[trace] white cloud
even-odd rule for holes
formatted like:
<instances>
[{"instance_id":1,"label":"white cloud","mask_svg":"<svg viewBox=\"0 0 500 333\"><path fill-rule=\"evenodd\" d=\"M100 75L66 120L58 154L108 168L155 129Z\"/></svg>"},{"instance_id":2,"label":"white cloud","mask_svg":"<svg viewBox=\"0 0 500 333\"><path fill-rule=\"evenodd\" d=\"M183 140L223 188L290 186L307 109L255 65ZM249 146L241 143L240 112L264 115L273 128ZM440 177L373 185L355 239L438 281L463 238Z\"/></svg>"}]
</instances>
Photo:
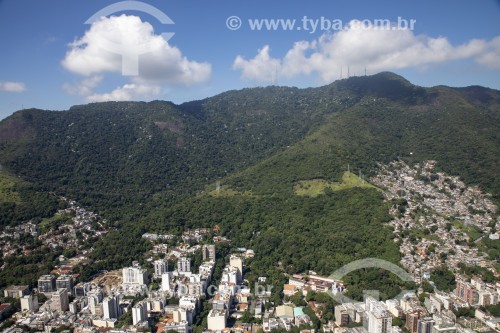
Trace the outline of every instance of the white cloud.
<instances>
[{"instance_id":1,"label":"white cloud","mask_svg":"<svg viewBox=\"0 0 500 333\"><path fill-rule=\"evenodd\" d=\"M239 56L235 59L233 66L234 69L242 69L242 76L249 79L260 81L270 81L274 78L274 74L279 68L280 64L280 60L276 59L272 59L269 54L269 46L267 45L259 50L257 55L253 59L249 60L245 60L243 57Z\"/></svg>"},{"instance_id":2,"label":"white cloud","mask_svg":"<svg viewBox=\"0 0 500 333\"><path fill-rule=\"evenodd\" d=\"M92 90L102 81L103 77L100 75L95 75L97 76L92 76L89 78L83 80L75 84L72 84L66 83L63 85L63 89L67 92L73 95L77 95L86 96L92 94Z\"/></svg>"},{"instance_id":3,"label":"white cloud","mask_svg":"<svg viewBox=\"0 0 500 333\"><path fill-rule=\"evenodd\" d=\"M143 98L149 98L154 97L159 95L161 91L161 87L157 85L152 85L145 83L137 82L133 82L124 85L115 89L109 93L105 93L99 94L95 93L87 96L86 99L89 102L119 101L129 101L138 99Z\"/></svg>"},{"instance_id":4,"label":"white cloud","mask_svg":"<svg viewBox=\"0 0 500 333\"><path fill-rule=\"evenodd\" d=\"M491 40L485 47L485 51L477 57L477 62L488 67L493 68L500 69L500 35Z\"/></svg>"},{"instance_id":5,"label":"white cloud","mask_svg":"<svg viewBox=\"0 0 500 333\"><path fill-rule=\"evenodd\" d=\"M352 21L349 28L332 34L324 34L318 39L311 42L303 41L295 43L282 59L272 58L269 54L269 45L262 48L253 59L246 60L241 56L237 56L233 64L233 68L242 70L242 77L263 82L269 82L269 68L278 68L280 77L290 78L299 75L307 75L314 73L324 82L329 82L339 77L341 69L349 66L352 72L362 73L366 65L370 72L413 67L423 67L433 64L462 59L472 59L480 64L494 68L500 68L500 36L490 41L480 40L472 40L462 45L454 46L444 37L435 38L422 35L416 35L410 30L397 30L369 28L360 28Z\"/></svg>"},{"instance_id":6,"label":"white cloud","mask_svg":"<svg viewBox=\"0 0 500 333\"><path fill-rule=\"evenodd\" d=\"M0 81L0 91L10 92L14 92L18 93L23 92L27 89L26 88L25 84L20 82L16 82L4 81L5 82Z\"/></svg>"},{"instance_id":7,"label":"white cloud","mask_svg":"<svg viewBox=\"0 0 500 333\"><path fill-rule=\"evenodd\" d=\"M103 98L123 100L140 97L158 90L161 85L191 85L207 81L211 75L211 64L204 62L198 62L187 59L177 47L169 45L162 36L155 34L152 26L147 22L142 22L138 16L121 15L121 16L104 17L93 23L83 36L72 43L62 62L63 67L72 72L80 75L90 77L88 81L84 80L76 85L65 84L64 89L70 93L84 95L96 100ZM99 95L91 93L106 73L115 73L128 75L131 82L106 94Z\"/></svg>"}]
</instances>

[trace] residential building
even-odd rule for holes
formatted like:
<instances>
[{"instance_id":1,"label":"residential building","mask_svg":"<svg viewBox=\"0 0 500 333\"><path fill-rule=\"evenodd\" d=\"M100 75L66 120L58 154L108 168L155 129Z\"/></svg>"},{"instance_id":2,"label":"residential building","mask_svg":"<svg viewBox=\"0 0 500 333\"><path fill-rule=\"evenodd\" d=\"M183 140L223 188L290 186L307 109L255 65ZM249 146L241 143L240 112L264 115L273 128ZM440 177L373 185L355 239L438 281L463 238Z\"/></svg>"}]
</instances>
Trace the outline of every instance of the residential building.
<instances>
[{"instance_id":1,"label":"residential building","mask_svg":"<svg viewBox=\"0 0 500 333\"><path fill-rule=\"evenodd\" d=\"M293 309L291 306L283 305L281 305L276 307L275 314L277 318L294 318L294 314Z\"/></svg>"},{"instance_id":2,"label":"residential building","mask_svg":"<svg viewBox=\"0 0 500 333\"><path fill-rule=\"evenodd\" d=\"M457 279L457 282L455 291L455 295L459 298L465 302L467 302L471 305L475 305L477 304L479 300L479 296L476 288L470 283L462 279Z\"/></svg>"},{"instance_id":3,"label":"residential building","mask_svg":"<svg viewBox=\"0 0 500 333\"><path fill-rule=\"evenodd\" d=\"M423 317L425 312L422 308L416 308L408 311L406 315L406 322L405 327L412 333L416 333L418 330L418 320Z\"/></svg>"},{"instance_id":4,"label":"residential building","mask_svg":"<svg viewBox=\"0 0 500 333\"><path fill-rule=\"evenodd\" d=\"M225 310L216 310L212 309L209 313L207 319L207 326L208 330L214 331L223 330L225 329L227 322L227 311Z\"/></svg>"},{"instance_id":5,"label":"residential building","mask_svg":"<svg viewBox=\"0 0 500 333\"><path fill-rule=\"evenodd\" d=\"M166 272L161 275L162 280L162 284L161 284L163 293L164 292L169 292L171 288L170 281L170 273Z\"/></svg>"},{"instance_id":6,"label":"residential building","mask_svg":"<svg viewBox=\"0 0 500 333\"><path fill-rule=\"evenodd\" d=\"M36 295L30 294L24 296L20 298L21 311L35 312L38 311L39 306L38 303L38 298Z\"/></svg>"},{"instance_id":7,"label":"residential building","mask_svg":"<svg viewBox=\"0 0 500 333\"><path fill-rule=\"evenodd\" d=\"M50 293L55 291L56 290L55 277L51 275L42 275L38 280L38 291L44 293Z\"/></svg>"},{"instance_id":8,"label":"residential building","mask_svg":"<svg viewBox=\"0 0 500 333\"><path fill-rule=\"evenodd\" d=\"M231 255L230 257L230 261L229 266L237 269L237 278L238 283L240 283L242 279L243 273L243 259L239 256L235 255Z\"/></svg>"},{"instance_id":9,"label":"residential building","mask_svg":"<svg viewBox=\"0 0 500 333\"><path fill-rule=\"evenodd\" d=\"M179 273L190 273L191 271L191 266L190 259L186 257L180 257L177 263L177 269Z\"/></svg>"},{"instance_id":10,"label":"residential building","mask_svg":"<svg viewBox=\"0 0 500 333\"><path fill-rule=\"evenodd\" d=\"M85 282L87 283L81 282L80 281L73 289L73 295L76 297L80 297L87 296L88 293L91 289L91 283Z\"/></svg>"},{"instance_id":11,"label":"residential building","mask_svg":"<svg viewBox=\"0 0 500 333\"><path fill-rule=\"evenodd\" d=\"M158 259L160 260L155 260L154 263L155 277L161 277L162 275L163 274L167 272L168 268L168 262L163 259Z\"/></svg>"},{"instance_id":12,"label":"residential building","mask_svg":"<svg viewBox=\"0 0 500 333\"><path fill-rule=\"evenodd\" d=\"M66 289L71 296L73 294L74 282L73 277L70 275L60 275L56 280L56 288L57 290L62 289Z\"/></svg>"},{"instance_id":13,"label":"residential building","mask_svg":"<svg viewBox=\"0 0 500 333\"><path fill-rule=\"evenodd\" d=\"M26 285L13 285L4 289L4 297L17 298L21 298L24 296L29 294L29 287Z\"/></svg>"},{"instance_id":14,"label":"residential building","mask_svg":"<svg viewBox=\"0 0 500 333\"><path fill-rule=\"evenodd\" d=\"M119 318L118 307L118 301L116 297L112 296L107 296L109 297L104 298L102 302L103 312L103 319Z\"/></svg>"},{"instance_id":15,"label":"residential building","mask_svg":"<svg viewBox=\"0 0 500 333\"><path fill-rule=\"evenodd\" d=\"M352 303L346 303L335 306L335 323L339 326L345 326L352 322L354 322L356 317L356 309Z\"/></svg>"},{"instance_id":16,"label":"residential building","mask_svg":"<svg viewBox=\"0 0 500 333\"><path fill-rule=\"evenodd\" d=\"M216 257L216 254L215 245L209 245L205 244L207 245L203 245L202 249L203 261L209 261L207 260L215 261Z\"/></svg>"},{"instance_id":17,"label":"residential building","mask_svg":"<svg viewBox=\"0 0 500 333\"><path fill-rule=\"evenodd\" d=\"M365 305L368 321L368 333L391 333L392 327L392 317L383 302L380 302L369 296L366 300Z\"/></svg>"},{"instance_id":18,"label":"residential building","mask_svg":"<svg viewBox=\"0 0 500 333\"><path fill-rule=\"evenodd\" d=\"M432 329L434 325L435 321L430 317L426 317L418 320L417 329L417 333L432 333Z\"/></svg>"},{"instance_id":19,"label":"residential building","mask_svg":"<svg viewBox=\"0 0 500 333\"><path fill-rule=\"evenodd\" d=\"M52 311L57 311L61 312L68 311L69 309L69 300L68 291L65 289L60 289L55 291L52 295L51 300L50 307Z\"/></svg>"},{"instance_id":20,"label":"residential building","mask_svg":"<svg viewBox=\"0 0 500 333\"><path fill-rule=\"evenodd\" d=\"M133 325L137 325L140 322L147 320L147 311L146 306L144 302L138 302L132 309L132 315Z\"/></svg>"},{"instance_id":21,"label":"residential building","mask_svg":"<svg viewBox=\"0 0 500 333\"><path fill-rule=\"evenodd\" d=\"M123 268L122 272L123 280L123 284L127 284L144 285L148 283L147 272L147 271L138 267L126 267L128 268Z\"/></svg>"}]
</instances>

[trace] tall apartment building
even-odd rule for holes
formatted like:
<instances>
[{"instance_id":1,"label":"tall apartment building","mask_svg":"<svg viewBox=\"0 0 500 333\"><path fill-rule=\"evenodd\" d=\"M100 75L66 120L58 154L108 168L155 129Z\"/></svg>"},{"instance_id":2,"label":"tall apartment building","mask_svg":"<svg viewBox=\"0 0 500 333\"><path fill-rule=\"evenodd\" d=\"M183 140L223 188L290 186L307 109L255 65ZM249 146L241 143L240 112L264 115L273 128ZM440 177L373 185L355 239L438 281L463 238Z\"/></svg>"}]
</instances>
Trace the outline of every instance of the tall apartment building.
<instances>
[{"instance_id":1,"label":"tall apartment building","mask_svg":"<svg viewBox=\"0 0 500 333\"><path fill-rule=\"evenodd\" d=\"M127 267L122 269L123 284L132 284L143 285L148 283L147 273L146 270L142 269L138 267Z\"/></svg>"},{"instance_id":2,"label":"tall apartment building","mask_svg":"<svg viewBox=\"0 0 500 333\"><path fill-rule=\"evenodd\" d=\"M156 260L153 262L154 268L155 273L154 273L156 277L159 277L163 274L167 272L168 267L168 263L163 259L158 259L160 260Z\"/></svg>"},{"instance_id":3,"label":"tall apartment building","mask_svg":"<svg viewBox=\"0 0 500 333\"><path fill-rule=\"evenodd\" d=\"M147 311L146 304L143 302L138 302L132 309L132 315L133 325L137 325L137 324L146 320L147 320Z\"/></svg>"},{"instance_id":4,"label":"tall apartment building","mask_svg":"<svg viewBox=\"0 0 500 333\"><path fill-rule=\"evenodd\" d=\"M68 291L65 289L59 289L52 294L51 299L50 307L52 311L57 311L61 312L68 311L69 309L69 300Z\"/></svg>"},{"instance_id":5,"label":"tall apartment building","mask_svg":"<svg viewBox=\"0 0 500 333\"><path fill-rule=\"evenodd\" d=\"M21 298L29 294L29 287L26 285L14 285L8 287L4 289L4 295L5 297L16 298Z\"/></svg>"},{"instance_id":6,"label":"tall apartment building","mask_svg":"<svg viewBox=\"0 0 500 333\"><path fill-rule=\"evenodd\" d=\"M39 306L38 305L38 298L36 295L30 294L31 295L26 295L21 298L20 300L21 310L24 311L34 312L38 311Z\"/></svg>"},{"instance_id":7,"label":"tall apartment building","mask_svg":"<svg viewBox=\"0 0 500 333\"><path fill-rule=\"evenodd\" d=\"M39 292L45 293L54 292L56 289L55 281L55 277L51 275L42 275L38 280L38 288Z\"/></svg>"},{"instance_id":8,"label":"tall apartment building","mask_svg":"<svg viewBox=\"0 0 500 333\"><path fill-rule=\"evenodd\" d=\"M241 282L243 274L243 261L241 257L235 255L231 255L230 257L230 261L229 266L232 267L236 268L238 271L237 275L237 279L238 283Z\"/></svg>"},{"instance_id":9,"label":"tall apartment building","mask_svg":"<svg viewBox=\"0 0 500 333\"><path fill-rule=\"evenodd\" d=\"M177 265L177 269L179 273L186 273L191 272L191 266L190 259L186 257L180 257L178 260Z\"/></svg>"},{"instance_id":10,"label":"tall apartment building","mask_svg":"<svg viewBox=\"0 0 500 333\"><path fill-rule=\"evenodd\" d=\"M205 244L207 245L203 245L202 249L203 261L212 260L210 261L215 261L216 257L216 254L215 245L211 245Z\"/></svg>"},{"instance_id":11,"label":"tall apartment building","mask_svg":"<svg viewBox=\"0 0 500 333\"><path fill-rule=\"evenodd\" d=\"M66 289L71 296L73 294L74 282L73 277L70 275L60 275L56 280L56 288L57 290L62 289Z\"/></svg>"},{"instance_id":12,"label":"tall apartment building","mask_svg":"<svg viewBox=\"0 0 500 333\"><path fill-rule=\"evenodd\" d=\"M407 311L406 318L406 322L405 327L412 333L416 333L418 330L418 320L424 316L425 312L422 308L414 308L416 309L411 309Z\"/></svg>"},{"instance_id":13,"label":"tall apartment building","mask_svg":"<svg viewBox=\"0 0 500 333\"><path fill-rule=\"evenodd\" d=\"M433 327L435 322L433 318L431 317L426 317L418 320L417 329L417 333L432 333Z\"/></svg>"},{"instance_id":14,"label":"tall apartment building","mask_svg":"<svg viewBox=\"0 0 500 333\"><path fill-rule=\"evenodd\" d=\"M103 314L103 318L106 319L119 318L118 304L118 300L114 297L113 296L109 296L104 298L102 302Z\"/></svg>"},{"instance_id":15,"label":"tall apartment building","mask_svg":"<svg viewBox=\"0 0 500 333\"><path fill-rule=\"evenodd\" d=\"M368 333L391 333L392 329L392 317L386 307L384 303L378 301L371 297L366 298L365 306L367 315L368 323Z\"/></svg>"},{"instance_id":16,"label":"tall apartment building","mask_svg":"<svg viewBox=\"0 0 500 333\"><path fill-rule=\"evenodd\" d=\"M352 303L346 303L335 306L335 323L339 326L345 326L355 321L356 315L356 309Z\"/></svg>"},{"instance_id":17,"label":"tall apartment building","mask_svg":"<svg viewBox=\"0 0 500 333\"><path fill-rule=\"evenodd\" d=\"M457 282L455 291L455 295L465 302L467 302L471 305L473 305L477 304L479 300L479 296L476 288L470 283L462 279L457 279Z\"/></svg>"}]
</instances>

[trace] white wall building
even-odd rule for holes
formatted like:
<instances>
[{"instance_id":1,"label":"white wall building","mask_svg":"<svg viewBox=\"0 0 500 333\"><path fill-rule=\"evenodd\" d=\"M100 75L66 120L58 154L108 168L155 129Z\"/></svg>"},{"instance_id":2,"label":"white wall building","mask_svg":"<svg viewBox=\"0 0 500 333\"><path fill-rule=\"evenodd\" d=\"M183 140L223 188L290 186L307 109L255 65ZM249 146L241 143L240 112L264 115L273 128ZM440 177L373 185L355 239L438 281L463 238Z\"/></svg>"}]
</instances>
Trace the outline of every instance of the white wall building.
<instances>
[{"instance_id":1,"label":"white wall building","mask_svg":"<svg viewBox=\"0 0 500 333\"><path fill-rule=\"evenodd\" d=\"M21 298L20 297L21 310L24 311L34 312L38 311L39 306L38 305L38 298L36 295L30 294L31 295L26 295Z\"/></svg>"},{"instance_id":2,"label":"white wall building","mask_svg":"<svg viewBox=\"0 0 500 333\"><path fill-rule=\"evenodd\" d=\"M160 260L156 260L153 262L154 266L155 273L155 277L161 277L162 275L163 274L167 272L168 266L167 262L163 259L158 259Z\"/></svg>"},{"instance_id":3,"label":"white wall building","mask_svg":"<svg viewBox=\"0 0 500 333\"><path fill-rule=\"evenodd\" d=\"M141 322L146 320L147 318L147 312L146 305L144 302L140 302L138 303L132 307L132 317L133 325L136 325Z\"/></svg>"},{"instance_id":4,"label":"white wall building","mask_svg":"<svg viewBox=\"0 0 500 333\"><path fill-rule=\"evenodd\" d=\"M126 267L128 268L123 268L122 272L123 280L123 284L129 284L144 285L148 283L147 273L146 270L136 267Z\"/></svg>"},{"instance_id":5,"label":"white wall building","mask_svg":"<svg viewBox=\"0 0 500 333\"><path fill-rule=\"evenodd\" d=\"M190 259L186 257L180 257L178 260L177 265L177 269L180 274L185 273L190 273L191 266Z\"/></svg>"},{"instance_id":6,"label":"white wall building","mask_svg":"<svg viewBox=\"0 0 500 333\"><path fill-rule=\"evenodd\" d=\"M215 310L211 309L209 313L207 319L207 325L208 330L215 331L222 330L226 327L227 321L227 311L225 310Z\"/></svg>"}]
</instances>

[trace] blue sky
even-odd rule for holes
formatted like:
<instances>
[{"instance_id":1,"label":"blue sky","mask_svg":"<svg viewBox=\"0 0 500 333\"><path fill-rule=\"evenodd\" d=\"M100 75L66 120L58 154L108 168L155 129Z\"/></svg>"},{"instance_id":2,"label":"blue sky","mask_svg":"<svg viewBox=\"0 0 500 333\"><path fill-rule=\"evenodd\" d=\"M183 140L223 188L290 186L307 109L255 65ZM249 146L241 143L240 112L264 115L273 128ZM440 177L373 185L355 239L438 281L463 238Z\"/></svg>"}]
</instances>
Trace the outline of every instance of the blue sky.
<instances>
[{"instance_id":1,"label":"blue sky","mask_svg":"<svg viewBox=\"0 0 500 333\"><path fill-rule=\"evenodd\" d=\"M22 108L32 107L55 110L68 109L71 105L106 100L170 100L177 103L208 97L227 90L274 84L304 87L323 85L347 75L347 66L351 75L371 74L385 70L391 70L422 86L444 85L455 86L480 85L500 89L500 0L469 1L331 0L294 2L223 0L214 1L172 0L143 0L168 16L175 24L165 25L148 13L135 10L123 10L99 19L91 24L84 24L93 14L118 1L98 0L0 0L0 37L2 48L0 56L0 120ZM352 20L390 20L394 28L399 18L415 21L414 30L402 29L390 30L356 25ZM293 30L277 29L251 30L249 19L282 19L295 20ZM344 30L318 28L313 33L311 25L304 26L304 16L313 24L317 20L342 21ZM142 44L136 72L124 75L124 55L135 55ZM226 27L229 16L239 16L242 26L234 31ZM159 35L164 32L176 33L167 42Z\"/></svg>"}]
</instances>

